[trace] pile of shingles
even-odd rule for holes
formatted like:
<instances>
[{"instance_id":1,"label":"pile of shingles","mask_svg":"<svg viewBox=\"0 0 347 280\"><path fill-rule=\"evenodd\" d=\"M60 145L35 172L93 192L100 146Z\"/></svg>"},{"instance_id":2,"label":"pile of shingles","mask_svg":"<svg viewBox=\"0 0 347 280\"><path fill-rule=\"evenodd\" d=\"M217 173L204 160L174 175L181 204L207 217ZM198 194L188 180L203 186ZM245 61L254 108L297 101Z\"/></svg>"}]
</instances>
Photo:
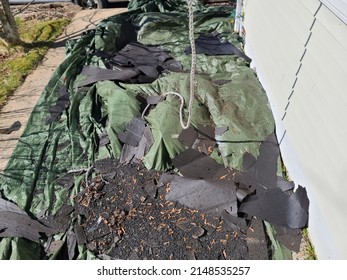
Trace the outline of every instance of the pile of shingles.
<instances>
[{"instance_id":1,"label":"pile of shingles","mask_svg":"<svg viewBox=\"0 0 347 280\"><path fill-rule=\"evenodd\" d=\"M67 257L71 259L75 258L77 244L84 245L97 256L112 258L129 259L261 259L269 257L267 240L262 220L266 221L274 225L277 234L276 238L292 251L299 251L301 229L307 226L309 201L305 189L299 186L294 193L294 183L285 180L277 174L280 152L275 135L271 134L261 143L257 160L250 152L243 155L243 170L234 170L216 162L210 155L218 143L217 138L229 128L201 126L191 127L181 132L178 139L188 148L172 160L173 169L168 173L161 173L144 169L141 160L151 145L153 136L144 119L134 118L125 131L118 134L119 140L123 142L123 150L120 160L106 159L95 163L93 168L97 176L85 182L85 188L74 197L74 207L66 205L55 215L36 222L15 205L4 200L0 200L1 217L0 236L24 237L30 240L35 240L43 233L50 237L58 232L67 232ZM65 243L60 240L53 241L49 237L46 248L47 253L52 252ZM61 184L71 189L73 182L73 173L59 179ZM75 227L68 229L71 213L75 219Z\"/></svg>"},{"instance_id":2,"label":"pile of shingles","mask_svg":"<svg viewBox=\"0 0 347 280\"><path fill-rule=\"evenodd\" d=\"M300 244L300 229L307 227L309 202L305 188L300 186L294 191L294 183L286 180L281 176L277 175L278 164L280 156L280 151L275 134L270 135L260 144L259 156L257 160L251 153L245 153L243 159L243 170L237 171L217 163L208 155L215 136L211 128L200 127L200 130L191 129L183 131L180 136L182 143L186 144L189 148L173 160L174 165L182 176L175 175L170 181L170 191L166 196L167 200L177 201L189 207L218 215L233 229L246 235L248 242L251 258L260 258L266 254L260 250L267 250L262 246L255 246L252 240L255 235L259 245L264 243L264 230L261 220L267 221L274 226L276 238L289 249L298 252ZM216 135L224 132L226 128L215 128Z\"/></svg>"},{"instance_id":3,"label":"pile of shingles","mask_svg":"<svg viewBox=\"0 0 347 280\"><path fill-rule=\"evenodd\" d=\"M120 161L108 159L94 163L98 176L91 180L86 188L75 197L75 210L77 215L82 218L75 231L79 233L77 238L79 244L85 244L95 255L125 259L266 259L271 255L262 220L266 221L275 226L277 237L285 246L294 251L298 251L300 243L300 229L307 225L309 203L305 189L299 186L294 193L294 184L285 180L276 174L280 154L275 135L271 134L262 142L258 159L246 152L242 171L233 170L217 163L210 155L216 143L215 134L223 134L227 128L216 128L200 126L183 130L179 137L180 141L187 146L186 150L172 160L174 168L171 172L162 174L144 169L139 157L135 156L140 142L148 143L150 130L145 133L145 124L137 125L138 121L133 121L119 137L124 143L123 154Z\"/></svg>"},{"instance_id":4,"label":"pile of shingles","mask_svg":"<svg viewBox=\"0 0 347 280\"><path fill-rule=\"evenodd\" d=\"M177 201L189 207L205 211L212 211L220 215L225 211L236 218L241 212L248 217L254 216L274 224L300 230L307 225L308 217L308 200L306 190L300 186L294 191L294 183L286 180L277 174L280 152L276 137L274 133L268 136L261 144L259 148L259 155L257 159L250 153L245 153L243 157L243 169L238 171L217 163L210 155L217 144L216 138L224 133L229 127L216 128L200 125L196 128L189 128L181 132L178 139L188 148L172 160L173 167L177 169L179 174L167 180L171 186L170 192L167 196L168 200ZM135 117L124 133L120 133L118 137L124 143L123 152L128 150L127 145L136 148L144 138L148 144L149 135L145 133L146 127L144 120L141 125L134 125ZM122 163L140 160L134 156L133 152Z\"/></svg>"}]
</instances>

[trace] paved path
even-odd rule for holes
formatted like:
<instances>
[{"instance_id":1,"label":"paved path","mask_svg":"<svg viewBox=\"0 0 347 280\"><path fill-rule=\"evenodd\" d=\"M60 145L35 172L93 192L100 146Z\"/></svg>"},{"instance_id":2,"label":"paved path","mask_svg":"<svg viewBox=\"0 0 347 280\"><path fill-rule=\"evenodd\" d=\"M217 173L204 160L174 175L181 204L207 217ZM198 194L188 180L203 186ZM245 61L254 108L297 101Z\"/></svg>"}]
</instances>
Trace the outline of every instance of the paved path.
<instances>
[{"instance_id":1,"label":"paved path","mask_svg":"<svg viewBox=\"0 0 347 280\"><path fill-rule=\"evenodd\" d=\"M22 124L21 129L10 134L0 134L0 174L2 173L25 127L31 112L52 75L54 71L57 67L64 59L65 48L64 48L66 40L79 37L83 31L94 28L101 20L110 16L127 11L127 8L114 8L116 9L93 10L82 10L77 13L62 35L56 41L48 52L40 65L26 79L22 86L18 88L12 97L4 107L0 110L0 128L6 128L16 121L20 121Z\"/></svg>"}]
</instances>

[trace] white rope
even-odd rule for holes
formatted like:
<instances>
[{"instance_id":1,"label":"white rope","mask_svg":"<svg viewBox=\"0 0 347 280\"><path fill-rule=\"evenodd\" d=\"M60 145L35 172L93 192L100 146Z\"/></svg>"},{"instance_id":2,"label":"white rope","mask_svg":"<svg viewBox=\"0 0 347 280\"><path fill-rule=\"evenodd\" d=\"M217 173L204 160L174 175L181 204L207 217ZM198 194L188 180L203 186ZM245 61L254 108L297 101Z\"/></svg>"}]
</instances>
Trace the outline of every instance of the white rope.
<instances>
[{"instance_id":1,"label":"white rope","mask_svg":"<svg viewBox=\"0 0 347 280\"><path fill-rule=\"evenodd\" d=\"M79 173L86 172L85 175L85 180L86 188L88 188L88 178L90 173L94 168L94 164L89 167L87 168L78 169L74 170L70 170L68 171L69 175L71 173Z\"/></svg>"},{"instance_id":2,"label":"white rope","mask_svg":"<svg viewBox=\"0 0 347 280\"><path fill-rule=\"evenodd\" d=\"M193 1L195 0L187 0L188 4L189 30L189 37L191 49L191 62L190 77L190 81L189 90L190 90L188 106L188 114L187 123L185 124L183 119L184 99L180 93L174 92L173 91L164 93L163 95L175 95L179 97L181 102L180 107L179 115L180 119L180 123L183 129L187 129L190 125L192 116L192 108L195 89L195 80L196 60L196 56L195 41L194 34Z\"/></svg>"}]
</instances>

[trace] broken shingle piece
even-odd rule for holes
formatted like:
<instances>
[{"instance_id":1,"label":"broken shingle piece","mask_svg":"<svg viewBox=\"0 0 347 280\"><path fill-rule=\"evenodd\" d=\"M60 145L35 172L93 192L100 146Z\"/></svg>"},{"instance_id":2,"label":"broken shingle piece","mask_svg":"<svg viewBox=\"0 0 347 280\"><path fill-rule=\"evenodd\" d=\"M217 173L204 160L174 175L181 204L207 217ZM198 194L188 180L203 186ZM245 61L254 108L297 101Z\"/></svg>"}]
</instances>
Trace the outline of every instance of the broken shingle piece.
<instances>
[{"instance_id":1,"label":"broken shingle piece","mask_svg":"<svg viewBox=\"0 0 347 280\"><path fill-rule=\"evenodd\" d=\"M76 251L77 243L77 237L75 232L71 229L69 229L69 231L67 233L67 244L69 260L70 260L74 259Z\"/></svg>"},{"instance_id":2,"label":"broken shingle piece","mask_svg":"<svg viewBox=\"0 0 347 280\"><path fill-rule=\"evenodd\" d=\"M119 133L117 136L120 141L131 146L136 147L138 146L141 140L145 130L146 124L146 123L143 119L134 117L131 121L130 124L126 126L126 131L124 132Z\"/></svg>"},{"instance_id":3,"label":"broken shingle piece","mask_svg":"<svg viewBox=\"0 0 347 280\"><path fill-rule=\"evenodd\" d=\"M182 67L181 63L177 61L172 57L164 50L155 46L149 46L136 42L131 42L122 49L116 53L110 61L113 65L128 67L134 67L132 68L143 73L152 81L158 78L159 75L166 69L172 71L181 71L183 67Z\"/></svg>"},{"instance_id":4,"label":"broken shingle piece","mask_svg":"<svg viewBox=\"0 0 347 280\"><path fill-rule=\"evenodd\" d=\"M180 142L188 147L198 151L206 155L210 155L215 147L216 143L214 139L214 132L212 127L211 126L207 126L199 125L197 129L195 128L190 127L181 131L178 140L179 138Z\"/></svg>"},{"instance_id":5,"label":"broken shingle piece","mask_svg":"<svg viewBox=\"0 0 347 280\"><path fill-rule=\"evenodd\" d=\"M251 186L259 191L266 190L266 189L275 188L277 184L277 168L278 160L280 153L279 148L275 134L273 133L266 138L261 144L259 150L259 155L258 159L255 159L254 156L249 153L245 153L243 160L243 171L238 172L235 177L235 181L239 182L246 186Z\"/></svg>"},{"instance_id":6,"label":"broken shingle piece","mask_svg":"<svg viewBox=\"0 0 347 280\"><path fill-rule=\"evenodd\" d=\"M57 212L56 214L49 216L47 216L40 218L40 222L50 228L54 229L58 232L62 233L66 232L70 222L70 215L74 210L74 208L70 205L63 205Z\"/></svg>"},{"instance_id":7,"label":"broken shingle piece","mask_svg":"<svg viewBox=\"0 0 347 280\"><path fill-rule=\"evenodd\" d=\"M277 187L281 189L282 191L286 191L293 190L295 186L294 182L285 180L283 177L278 176L277 181Z\"/></svg>"},{"instance_id":8,"label":"broken shingle piece","mask_svg":"<svg viewBox=\"0 0 347 280\"><path fill-rule=\"evenodd\" d=\"M165 100L165 96L163 95L160 95L156 96L147 96L146 99L148 105L156 105L160 102L164 100Z\"/></svg>"},{"instance_id":9,"label":"broken shingle piece","mask_svg":"<svg viewBox=\"0 0 347 280\"><path fill-rule=\"evenodd\" d=\"M270 223L296 229L307 227L308 219L308 213L309 201L307 195L306 189L299 186L296 192L289 193L288 191L284 192L279 188L270 189L263 193L250 196L245 199L241 204L239 208L239 212L245 213L250 216L254 216L260 219L265 220Z\"/></svg>"},{"instance_id":10,"label":"broken shingle piece","mask_svg":"<svg viewBox=\"0 0 347 280\"><path fill-rule=\"evenodd\" d=\"M94 66L84 66L81 73L80 74L86 78L79 83L79 87L81 87L95 83L95 82L108 80L125 82L139 75L140 71L139 70L127 68L119 67L116 69L105 69Z\"/></svg>"},{"instance_id":11,"label":"broken shingle piece","mask_svg":"<svg viewBox=\"0 0 347 280\"><path fill-rule=\"evenodd\" d=\"M230 214L236 216L237 214L236 187L232 181L228 180L199 180L177 176L176 175L170 185L170 192L166 194L166 199L172 201L176 201L190 208L201 210L220 215L223 211L227 211Z\"/></svg>"},{"instance_id":12,"label":"broken shingle piece","mask_svg":"<svg viewBox=\"0 0 347 280\"><path fill-rule=\"evenodd\" d=\"M269 255L267 245L267 239L265 235L265 230L262 221L254 218L251 221L250 227L247 232L247 239L246 237L247 242L249 255L249 259L254 260L269 260Z\"/></svg>"},{"instance_id":13,"label":"broken shingle piece","mask_svg":"<svg viewBox=\"0 0 347 280\"><path fill-rule=\"evenodd\" d=\"M216 127L215 130L215 135L218 136L222 136L225 132L229 130L229 127L228 126L225 126L221 127Z\"/></svg>"},{"instance_id":14,"label":"broken shingle piece","mask_svg":"<svg viewBox=\"0 0 347 280\"><path fill-rule=\"evenodd\" d=\"M99 147L102 147L110 143L110 140L107 132L105 131L103 132L99 135Z\"/></svg>"},{"instance_id":15,"label":"broken shingle piece","mask_svg":"<svg viewBox=\"0 0 347 280\"><path fill-rule=\"evenodd\" d=\"M237 189L236 194L238 201L242 202L247 196L252 194L256 191L250 189L250 188L242 186L239 186Z\"/></svg>"},{"instance_id":16,"label":"broken shingle piece","mask_svg":"<svg viewBox=\"0 0 347 280\"><path fill-rule=\"evenodd\" d=\"M225 224L233 230L239 230L243 233L244 233L248 230L248 226L246 220L243 218L238 217L234 216L229 213L225 211L224 210L221 214L221 218L224 220Z\"/></svg>"},{"instance_id":17,"label":"broken shingle piece","mask_svg":"<svg viewBox=\"0 0 347 280\"><path fill-rule=\"evenodd\" d=\"M246 55L234 45L232 43L228 42L222 42L219 38L219 34L206 34L204 35L200 35L195 41L196 53L198 54L203 53L207 55L234 55L238 56L242 58L247 62L251 62L251 58L250 58ZM185 50L185 54L191 54L191 47L189 47Z\"/></svg>"},{"instance_id":18,"label":"broken shingle piece","mask_svg":"<svg viewBox=\"0 0 347 280\"><path fill-rule=\"evenodd\" d=\"M49 255L54 255L58 253L62 248L65 242L66 241L60 240L53 240L55 241L51 241L48 246L47 246L45 250L48 256Z\"/></svg>"},{"instance_id":19,"label":"broken shingle piece","mask_svg":"<svg viewBox=\"0 0 347 280\"><path fill-rule=\"evenodd\" d=\"M190 148L189 148L177 156L172 160L173 165L178 169L183 176L191 178L202 179L217 179L230 173L230 170L225 168L223 165L218 164L215 160L208 156Z\"/></svg>"},{"instance_id":20,"label":"broken shingle piece","mask_svg":"<svg viewBox=\"0 0 347 280\"><path fill-rule=\"evenodd\" d=\"M13 203L0 198L0 237L23 237L28 239L32 241L36 241L43 235L50 236L58 232L53 229L47 227L37 221L32 219L28 214Z\"/></svg>"},{"instance_id":21,"label":"broken shingle piece","mask_svg":"<svg viewBox=\"0 0 347 280\"><path fill-rule=\"evenodd\" d=\"M298 253L300 249L301 240L302 238L300 229L293 229L282 226L273 225L273 227L276 233L275 237L280 243L292 251Z\"/></svg>"},{"instance_id":22,"label":"broken shingle piece","mask_svg":"<svg viewBox=\"0 0 347 280\"><path fill-rule=\"evenodd\" d=\"M188 147L192 148L192 147L197 139L198 137L198 133L194 128L190 127L189 127L186 129L182 130L178 138L180 142Z\"/></svg>"},{"instance_id":23,"label":"broken shingle piece","mask_svg":"<svg viewBox=\"0 0 347 280\"><path fill-rule=\"evenodd\" d=\"M60 177L56 180L56 183L61 186L62 186L68 190L70 190L74 185L74 174L70 173L68 173Z\"/></svg>"},{"instance_id":24,"label":"broken shingle piece","mask_svg":"<svg viewBox=\"0 0 347 280\"><path fill-rule=\"evenodd\" d=\"M135 159L138 160L142 160L143 158L148 152L153 143L153 138L151 130L148 125L146 126L141 139L137 147L132 146L127 144L124 145L122 151L120 158L120 163L128 163Z\"/></svg>"}]
</instances>

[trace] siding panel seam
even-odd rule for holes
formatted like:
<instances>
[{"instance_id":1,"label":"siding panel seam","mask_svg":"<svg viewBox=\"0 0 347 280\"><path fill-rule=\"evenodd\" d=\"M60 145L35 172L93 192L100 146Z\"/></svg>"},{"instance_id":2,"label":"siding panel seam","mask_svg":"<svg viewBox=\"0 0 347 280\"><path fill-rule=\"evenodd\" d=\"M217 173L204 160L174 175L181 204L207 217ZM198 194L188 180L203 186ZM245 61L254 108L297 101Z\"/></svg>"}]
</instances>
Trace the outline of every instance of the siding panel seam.
<instances>
[{"instance_id":1,"label":"siding panel seam","mask_svg":"<svg viewBox=\"0 0 347 280\"><path fill-rule=\"evenodd\" d=\"M299 78L303 63L303 61L305 57L307 52L307 48L312 36L312 30L315 24L317 19L317 15L319 11L322 6L322 3L320 3L320 4L313 16L314 17L313 20L312 24L309 30L309 34L307 38L305 45L304 43L304 48L303 53L300 59L298 69L296 72L293 83L291 94L289 95L287 104L285 108L284 113L281 119L283 122L287 114L288 110L290 107L290 100L295 93L295 89ZM286 131L285 131L282 137L282 140L284 136Z\"/></svg>"}]
</instances>

